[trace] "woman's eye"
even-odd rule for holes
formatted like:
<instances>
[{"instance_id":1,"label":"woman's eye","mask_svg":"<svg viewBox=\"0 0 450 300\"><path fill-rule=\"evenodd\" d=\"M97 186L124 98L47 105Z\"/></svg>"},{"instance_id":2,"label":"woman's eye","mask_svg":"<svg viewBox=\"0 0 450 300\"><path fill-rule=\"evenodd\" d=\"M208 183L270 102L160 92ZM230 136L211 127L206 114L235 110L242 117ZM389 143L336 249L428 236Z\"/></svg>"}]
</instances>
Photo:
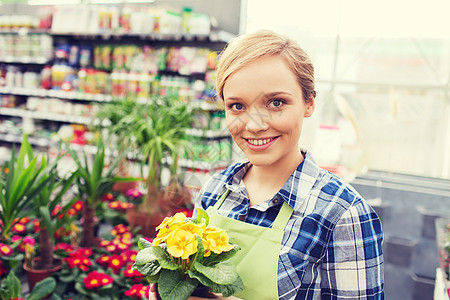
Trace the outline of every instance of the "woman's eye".
<instances>
[{"instance_id":1,"label":"woman's eye","mask_svg":"<svg viewBox=\"0 0 450 300\"><path fill-rule=\"evenodd\" d=\"M270 106L278 108L279 107L281 107L284 103L284 101L277 99L273 100L269 103Z\"/></svg>"},{"instance_id":2,"label":"woman's eye","mask_svg":"<svg viewBox=\"0 0 450 300\"><path fill-rule=\"evenodd\" d=\"M244 109L244 106L242 104L238 103L235 103L231 105L230 108L230 109L235 111L239 111Z\"/></svg>"}]
</instances>

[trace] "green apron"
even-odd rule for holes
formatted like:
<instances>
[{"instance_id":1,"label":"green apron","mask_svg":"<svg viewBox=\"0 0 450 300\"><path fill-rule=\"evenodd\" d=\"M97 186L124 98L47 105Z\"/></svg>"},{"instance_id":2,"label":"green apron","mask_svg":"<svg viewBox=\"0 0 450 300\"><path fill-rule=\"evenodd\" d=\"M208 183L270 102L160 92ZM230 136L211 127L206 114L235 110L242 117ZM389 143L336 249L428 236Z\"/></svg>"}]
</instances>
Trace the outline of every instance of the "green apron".
<instances>
[{"instance_id":1,"label":"green apron","mask_svg":"<svg viewBox=\"0 0 450 300\"><path fill-rule=\"evenodd\" d=\"M244 283L244 290L234 296L247 300L271 300L278 299L278 287L277 282L278 264L282 240L284 233L284 229L294 210L288 204L284 202L271 228L262 227L257 225L247 223L219 215L217 211L227 196L230 191L228 189L216 203L213 207L208 207L207 212L210 218L210 225L226 230L230 243L237 244L242 248L230 261L236 266L237 271Z\"/></svg>"}]
</instances>

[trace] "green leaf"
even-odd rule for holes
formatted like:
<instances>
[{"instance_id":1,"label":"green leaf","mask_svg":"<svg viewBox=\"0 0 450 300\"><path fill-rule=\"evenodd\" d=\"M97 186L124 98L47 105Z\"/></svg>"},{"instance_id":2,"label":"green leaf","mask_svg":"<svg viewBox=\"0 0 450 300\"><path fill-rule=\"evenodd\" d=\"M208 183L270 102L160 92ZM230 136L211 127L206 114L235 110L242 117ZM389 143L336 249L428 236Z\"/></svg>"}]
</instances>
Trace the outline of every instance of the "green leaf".
<instances>
[{"instance_id":1,"label":"green leaf","mask_svg":"<svg viewBox=\"0 0 450 300\"><path fill-rule=\"evenodd\" d=\"M160 273L157 274L153 276L148 275L145 277L148 282L151 283L157 283L159 279L160 275Z\"/></svg>"},{"instance_id":2,"label":"green leaf","mask_svg":"<svg viewBox=\"0 0 450 300\"><path fill-rule=\"evenodd\" d=\"M205 219L206 223L206 226L208 226L209 222L209 217L205 210L204 210L200 208L196 208L197 214L197 216L195 220L195 223L200 224L202 219Z\"/></svg>"},{"instance_id":3,"label":"green leaf","mask_svg":"<svg viewBox=\"0 0 450 300\"><path fill-rule=\"evenodd\" d=\"M197 253L195 257L195 260L201 262L203 259L205 253L205 249L202 242L201 237L196 234L195 236L198 244L198 248Z\"/></svg>"},{"instance_id":4,"label":"green leaf","mask_svg":"<svg viewBox=\"0 0 450 300\"><path fill-rule=\"evenodd\" d=\"M211 256L205 258L203 262L203 264L207 266L211 266L220 262L222 262L228 260L234 256L239 250L241 250L240 246L239 246L235 244L230 244L234 247L229 251L220 253L220 254L211 253Z\"/></svg>"},{"instance_id":5,"label":"green leaf","mask_svg":"<svg viewBox=\"0 0 450 300\"><path fill-rule=\"evenodd\" d=\"M36 284L31 293L27 299L28 300L39 300L43 298L53 292L53 291L56 287L56 282L54 278L52 277L48 277L41 281Z\"/></svg>"},{"instance_id":6,"label":"green leaf","mask_svg":"<svg viewBox=\"0 0 450 300\"><path fill-rule=\"evenodd\" d=\"M158 281L158 291L162 299L163 300L184 300L188 298L192 293L195 289L198 283L196 279L189 278L185 279L183 273L178 271L167 270L163 270Z\"/></svg>"},{"instance_id":7,"label":"green leaf","mask_svg":"<svg viewBox=\"0 0 450 300\"><path fill-rule=\"evenodd\" d=\"M190 277L199 280L200 283L206 286L211 287L213 293L221 293L224 297L228 297L232 295L237 292L241 291L245 288L244 287L242 279L238 276L237 280L231 284L223 285L215 283L208 278L204 275L196 271L189 270L188 273Z\"/></svg>"},{"instance_id":8,"label":"green leaf","mask_svg":"<svg viewBox=\"0 0 450 300\"><path fill-rule=\"evenodd\" d=\"M59 280L61 280L63 282L71 282L75 281L76 277L75 278L74 274L70 274L65 276L61 275L59 276Z\"/></svg>"},{"instance_id":9,"label":"green leaf","mask_svg":"<svg viewBox=\"0 0 450 300\"><path fill-rule=\"evenodd\" d=\"M231 284L227 285L223 285L215 284L211 287L213 292L215 293L219 293L223 295L223 297L228 297L234 294L243 290L244 289L244 285L242 280L239 276L236 281Z\"/></svg>"},{"instance_id":10,"label":"green leaf","mask_svg":"<svg viewBox=\"0 0 450 300\"><path fill-rule=\"evenodd\" d=\"M199 272L194 270L188 270L188 274L190 278L194 278L196 279L202 284L209 287L211 287L216 284L208 278L206 276Z\"/></svg>"},{"instance_id":11,"label":"green leaf","mask_svg":"<svg viewBox=\"0 0 450 300\"><path fill-rule=\"evenodd\" d=\"M137 270L142 274L144 275L148 275L152 276L156 275L160 272L161 268L161 267L157 261L153 261L143 265L139 265L133 264L133 268Z\"/></svg>"},{"instance_id":12,"label":"green leaf","mask_svg":"<svg viewBox=\"0 0 450 300\"><path fill-rule=\"evenodd\" d=\"M48 207L44 207L42 205L39 209L40 214L43 224L43 228L46 228L48 231L49 236L52 237L54 236L54 228L52 225L52 221L50 216L50 212Z\"/></svg>"},{"instance_id":13,"label":"green leaf","mask_svg":"<svg viewBox=\"0 0 450 300\"><path fill-rule=\"evenodd\" d=\"M10 272L2 284L2 287L6 286L8 292L7 294L10 299L17 298L15 297L20 297L21 291L21 284L19 279L15 274L14 272Z\"/></svg>"},{"instance_id":14,"label":"green leaf","mask_svg":"<svg viewBox=\"0 0 450 300\"><path fill-rule=\"evenodd\" d=\"M150 247L143 249L138 252L135 259L135 263L138 265L143 265L152 261L158 260L158 258L155 253L154 249L156 248L160 248L161 249L160 247Z\"/></svg>"},{"instance_id":15,"label":"green leaf","mask_svg":"<svg viewBox=\"0 0 450 300\"><path fill-rule=\"evenodd\" d=\"M152 247L153 245L152 243L147 240L143 238L139 238L138 242L138 246L140 250L144 249L145 248Z\"/></svg>"},{"instance_id":16,"label":"green leaf","mask_svg":"<svg viewBox=\"0 0 450 300\"><path fill-rule=\"evenodd\" d=\"M194 264L194 269L201 273L214 282L218 284L232 284L238 277L237 273L234 266L225 262L219 263L215 265L211 266L206 266L196 261Z\"/></svg>"},{"instance_id":17,"label":"green leaf","mask_svg":"<svg viewBox=\"0 0 450 300\"><path fill-rule=\"evenodd\" d=\"M176 270L181 268L181 266L174 262L172 260L166 250L158 246L155 246L151 248L153 248L153 252L156 256L159 263L162 268L172 270Z\"/></svg>"}]
</instances>

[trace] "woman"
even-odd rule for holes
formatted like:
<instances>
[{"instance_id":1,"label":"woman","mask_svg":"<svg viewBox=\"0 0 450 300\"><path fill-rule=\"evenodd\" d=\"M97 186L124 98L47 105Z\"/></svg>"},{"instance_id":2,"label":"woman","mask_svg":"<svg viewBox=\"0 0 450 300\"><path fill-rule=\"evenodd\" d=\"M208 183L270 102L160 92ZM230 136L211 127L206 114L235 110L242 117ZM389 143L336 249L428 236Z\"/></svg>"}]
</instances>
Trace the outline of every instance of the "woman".
<instances>
[{"instance_id":1,"label":"woman","mask_svg":"<svg viewBox=\"0 0 450 300\"><path fill-rule=\"evenodd\" d=\"M382 249L382 232L380 220L373 210L354 189L332 174L319 168L309 152L299 147L303 119L311 116L315 108L314 68L306 53L293 41L270 31L260 31L238 37L230 43L221 56L217 71L217 92L225 107L227 126L234 140L247 157L248 162L235 164L211 178L203 188L197 206L207 210L210 215L210 222L228 231L230 242L240 245L242 249L233 261L245 285L244 291L234 296L244 299L384 299L384 275Z\"/></svg>"}]
</instances>

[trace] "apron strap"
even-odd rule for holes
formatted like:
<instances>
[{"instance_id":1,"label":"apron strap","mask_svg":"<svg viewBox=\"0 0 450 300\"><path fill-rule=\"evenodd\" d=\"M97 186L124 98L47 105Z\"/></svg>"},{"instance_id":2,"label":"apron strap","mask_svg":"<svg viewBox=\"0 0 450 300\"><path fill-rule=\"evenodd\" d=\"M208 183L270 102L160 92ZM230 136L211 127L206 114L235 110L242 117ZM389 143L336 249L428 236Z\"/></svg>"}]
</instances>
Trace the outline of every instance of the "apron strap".
<instances>
[{"instance_id":1,"label":"apron strap","mask_svg":"<svg viewBox=\"0 0 450 300\"><path fill-rule=\"evenodd\" d=\"M287 224L293 212L293 208L283 201L283 203L277 216L272 225L272 228L275 229L283 231Z\"/></svg>"},{"instance_id":2,"label":"apron strap","mask_svg":"<svg viewBox=\"0 0 450 300\"><path fill-rule=\"evenodd\" d=\"M228 188L220 197L217 201L214 206L215 209L218 210L230 192L230 191Z\"/></svg>"},{"instance_id":3,"label":"apron strap","mask_svg":"<svg viewBox=\"0 0 450 300\"><path fill-rule=\"evenodd\" d=\"M293 212L293 211L292 207L287 204L287 203L283 201L283 204L279 212L272 225L272 228L275 229L283 231ZM217 211L220 207L230 192L228 188L220 197L216 203L215 203L214 207Z\"/></svg>"}]
</instances>

